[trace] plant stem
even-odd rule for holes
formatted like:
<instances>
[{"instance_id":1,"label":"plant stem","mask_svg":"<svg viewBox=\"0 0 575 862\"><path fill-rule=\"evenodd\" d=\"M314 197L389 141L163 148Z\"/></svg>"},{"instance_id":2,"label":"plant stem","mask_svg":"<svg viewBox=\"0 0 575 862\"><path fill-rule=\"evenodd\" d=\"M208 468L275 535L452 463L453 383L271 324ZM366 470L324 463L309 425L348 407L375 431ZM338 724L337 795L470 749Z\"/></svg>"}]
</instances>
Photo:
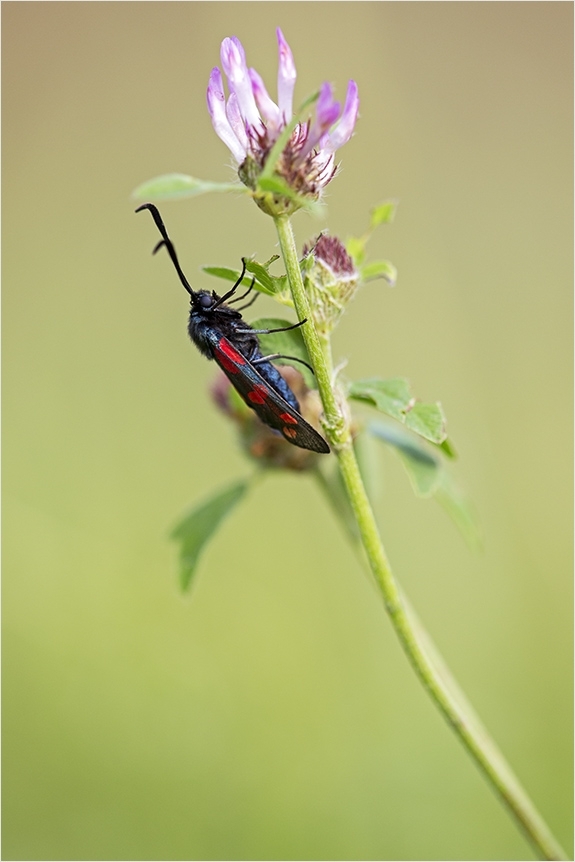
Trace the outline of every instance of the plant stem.
<instances>
[{"instance_id":1,"label":"plant stem","mask_svg":"<svg viewBox=\"0 0 575 862\"><path fill-rule=\"evenodd\" d=\"M358 525L361 543L399 640L420 681L491 785L508 807L542 859L564 860L568 858L538 812L499 750L466 701L426 633L402 596L393 576L359 470L353 447L350 430L332 383L333 372L329 339L321 339L315 328L308 298L305 292L291 223L287 215L274 218L298 319L308 321L302 332L315 373L324 411L324 427L329 441L335 452L348 497Z\"/></svg>"},{"instance_id":2,"label":"plant stem","mask_svg":"<svg viewBox=\"0 0 575 862\"><path fill-rule=\"evenodd\" d=\"M332 376L331 359L320 339L313 322L312 313L307 294L305 293L291 223L288 216L282 215L274 218L296 312L299 320L307 319L307 324L301 330L316 377L324 411L324 423L330 430L335 445L352 439L338 403L332 384Z\"/></svg>"}]
</instances>

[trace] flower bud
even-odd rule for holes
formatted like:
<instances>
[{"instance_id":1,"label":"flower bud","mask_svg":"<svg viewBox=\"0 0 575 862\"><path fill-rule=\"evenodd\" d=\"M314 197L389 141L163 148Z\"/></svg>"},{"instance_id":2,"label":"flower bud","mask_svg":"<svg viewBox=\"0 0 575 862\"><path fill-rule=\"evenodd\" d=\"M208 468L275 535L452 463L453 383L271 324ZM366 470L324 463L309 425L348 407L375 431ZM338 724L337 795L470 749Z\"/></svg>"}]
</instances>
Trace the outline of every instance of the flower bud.
<instances>
[{"instance_id":1,"label":"flower bud","mask_svg":"<svg viewBox=\"0 0 575 862\"><path fill-rule=\"evenodd\" d=\"M326 336L336 325L346 306L355 294L360 282L359 275L351 258L341 241L337 237L322 233L312 246L304 246L304 258L308 258L304 265L304 283L309 296L316 328Z\"/></svg>"}]
</instances>

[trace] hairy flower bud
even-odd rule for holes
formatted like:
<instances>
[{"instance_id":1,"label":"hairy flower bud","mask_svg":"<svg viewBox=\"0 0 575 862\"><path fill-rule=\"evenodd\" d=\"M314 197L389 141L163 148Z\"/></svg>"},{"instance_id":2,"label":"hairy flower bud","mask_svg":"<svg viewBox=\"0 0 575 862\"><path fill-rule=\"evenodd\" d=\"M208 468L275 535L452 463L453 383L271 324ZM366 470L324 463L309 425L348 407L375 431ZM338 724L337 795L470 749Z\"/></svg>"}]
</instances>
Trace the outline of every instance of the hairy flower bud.
<instances>
[{"instance_id":1,"label":"hairy flower bud","mask_svg":"<svg viewBox=\"0 0 575 862\"><path fill-rule=\"evenodd\" d=\"M315 325L321 333L327 334L335 327L346 306L353 297L359 285L359 275L351 258L341 241L337 237L322 233L312 246L304 246L304 258L308 258L304 266L304 283L310 299Z\"/></svg>"}]
</instances>

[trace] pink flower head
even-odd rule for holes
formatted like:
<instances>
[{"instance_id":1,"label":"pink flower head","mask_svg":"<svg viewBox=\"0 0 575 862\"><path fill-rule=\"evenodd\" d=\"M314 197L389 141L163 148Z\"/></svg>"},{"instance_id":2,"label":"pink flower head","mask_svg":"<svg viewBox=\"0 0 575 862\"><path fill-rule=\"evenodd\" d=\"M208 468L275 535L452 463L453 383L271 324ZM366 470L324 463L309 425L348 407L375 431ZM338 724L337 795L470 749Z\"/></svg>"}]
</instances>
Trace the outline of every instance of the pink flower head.
<instances>
[{"instance_id":1,"label":"pink flower head","mask_svg":"<svg viewBox=\"0 0 575 862\"><path fill-rule=\"evenodd\" d=\"M240 169L240 176L247 185L254 186L257 176L262 170L273 145L293 116L293 95L296 78L296 71L291 50L278 27L277 32L279 54L277 103L272 100L260 76L254 69L248 68L243 47L236 37L226 37L221 44L221 62L228 84L229 95L226 101L220 69L214 68L210 76L207 93L208 108L215 131L230 150ZM275 166L276 173L297 193L317 197L335 174L335 152L351 138L357 117L359 104L357 84L350 80L343 109L333 96L331 85L325 82L321 87L314 118L297 124L280 157Z\"/></svg>"}]
</instances>

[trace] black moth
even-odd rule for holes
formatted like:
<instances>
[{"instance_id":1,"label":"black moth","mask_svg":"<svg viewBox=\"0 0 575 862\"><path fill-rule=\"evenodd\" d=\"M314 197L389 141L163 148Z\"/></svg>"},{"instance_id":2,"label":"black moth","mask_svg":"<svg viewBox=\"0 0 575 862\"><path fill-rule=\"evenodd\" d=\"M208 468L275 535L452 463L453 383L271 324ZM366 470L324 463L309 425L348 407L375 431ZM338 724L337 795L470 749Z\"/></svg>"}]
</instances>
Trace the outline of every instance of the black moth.
<instances>
[{"instance_id":1,"label":"black moth","mask_svg":"<svg viewBox=\"0 0 575 862\"><path fill-rule=\"evenodd\" d=\"M236 292L244 277L246 269L245 258L239 278L230 290L221 297L213 291L194 291L184 275L158 209L150 202L139 207L136 211L149 210L162 237L154 249L154 254L165 245L182 284L189 294L191 305L188 326L189 336L201 353L218 364L247 405L254 410L263 423L282 434L287 441L299 447L320 453L330 453L329 446L320 434L301 416L298 402L294 394L271 360L281 358L302 362L298 358L276 354L262 356L257 335L288 330L303 325L305 320L283 329L271 330L255 330L244 321L240 312L225 304ZM230 302L242 300L253 290L253 278L249 290ZM256 293L252 300L241 308L246 307L258 297Z\"/></svg>"}]
</instances>

